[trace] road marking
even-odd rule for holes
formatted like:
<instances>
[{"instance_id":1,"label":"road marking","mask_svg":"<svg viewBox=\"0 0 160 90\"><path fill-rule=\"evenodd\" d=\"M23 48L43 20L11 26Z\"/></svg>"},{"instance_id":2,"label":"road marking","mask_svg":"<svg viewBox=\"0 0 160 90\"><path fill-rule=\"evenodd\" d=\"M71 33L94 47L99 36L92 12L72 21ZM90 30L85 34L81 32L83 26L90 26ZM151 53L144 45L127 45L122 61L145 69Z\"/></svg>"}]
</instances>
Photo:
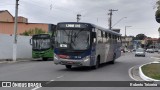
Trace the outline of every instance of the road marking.
<instances>
[{"instance_id":1,"label":"road marking","mask_svg":"<svg viewBox=\"0 0 160 90\"><path fill-rule=\"evenodd\" d=\"M137 79L133 78L132 73L131 75L131 70L136 66L131 67L128 71L129 75L129 77L135 81L139 81Z\"/></svg>"},{"instance_id":2,"label":"road marking","mask_svg":"<svg viewBox=\"0 0 160 90\"><path fill-rule=\"evenodd\" d=\"M36 87L30 90L36 90L42 87Z\"/></svg>"},{"instance_id":3,"label":"road marking","mask_svg":"<svg viewBox=\"0 0 160 90\"><path fill-rule=\"evenodd\" d=\"M49 80L52 81L56 81L54 80Z\"/></svg>"},{"instance_id":4,"label":"road marking","mask_svg":"<svg viewBox=\"0 0 160 90\"><path fill-rule=\"evenodd\" d=\"M153 59L160 60L160 58L152 57L151 58Z\"/></svg>"},{"instance_id":5,"label":"road marking","mask_svg":"<svg viewBox=\"0 0 160 90\"><path fill-rule=\"evenodd\" d=\"M30 90L36 90L42 87L36 87ZM51 80L46 83L47 84L48 84L56 80Z\"/></svg>"},{"instance_id":6,"label":"road marking","mask_svg":"<svg viewBox=\"0 0 160 90\"><path fill-rule=\"evenodd\" d=\"M63 75L60 76L55 78L59 78L57 79L64 77Z\"/></svg>"},{"instance_id":7,"label":"road marking","mask_svg":"<svg viewBox=\"0 0 160 90\"><path fill-rule=\"evenodd\" d=\"M45 83L48 84L52 82L56 80L51 79L53 80L51 80ZM36 87L30 90L36 90L42 87ZM62 75L57 77L55 77L59 79L65 76Z\"/></svg>"}]
</instances>

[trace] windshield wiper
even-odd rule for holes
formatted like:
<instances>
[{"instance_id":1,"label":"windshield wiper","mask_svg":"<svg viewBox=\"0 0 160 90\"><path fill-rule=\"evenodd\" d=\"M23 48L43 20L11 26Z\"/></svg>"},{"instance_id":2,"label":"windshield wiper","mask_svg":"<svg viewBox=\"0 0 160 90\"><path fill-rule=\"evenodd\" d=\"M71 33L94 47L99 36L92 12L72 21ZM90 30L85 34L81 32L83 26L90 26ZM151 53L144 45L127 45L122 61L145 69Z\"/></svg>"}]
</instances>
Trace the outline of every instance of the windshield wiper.
<instances>
[{"instance_id":1,"label":"windshield wiper","mask_svg":"<svg viewBox=\"0 0 160 90\"><path fill-rule=\"evenodd\" d=\"M82 29L76 34L75 32L73 36L73 29L72 31L71 38L71 42L75 45L76 38L78 38L78 36L83 29ZM74 38L74 42L72 39L72 35Z\"/></svg>"}]
</instances>

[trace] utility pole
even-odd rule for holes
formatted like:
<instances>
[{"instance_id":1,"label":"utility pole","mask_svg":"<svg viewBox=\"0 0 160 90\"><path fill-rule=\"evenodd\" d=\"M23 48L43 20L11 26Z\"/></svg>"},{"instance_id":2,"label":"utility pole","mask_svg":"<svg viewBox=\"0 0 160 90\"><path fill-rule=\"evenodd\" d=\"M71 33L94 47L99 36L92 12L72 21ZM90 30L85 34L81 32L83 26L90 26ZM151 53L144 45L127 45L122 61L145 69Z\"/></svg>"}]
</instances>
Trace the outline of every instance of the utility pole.
<instances>
[{"instance_id":1,"label":"utility pole","mask_svg":"<svg viewBox=\"0 0 160 90\"><path fill-rule=\"evenodd\" d=\"M125 48L128 49L128 44L129 42L128 43L127 38L126 31L127 27L133 27L131 26L125 26Z\"/></svg>"},{"instance_id":2,"label":"utility pole","mask_svg":"<svg viewBox=\"0 0 160 90\"><path fill-rule=\"evenodd\" d=\"M17 57L17 24L18 10L18 4L19 6L18 1L20 0L16 0L15 11L14 25L14 35L13 48L13 61L16 61Z\"/></svg>"},{"instance_id":3,"label":"utility pole","mask_svg":"<svg viewBox=\"0 0 160 90\"><path fill-rule=\"evenodd\" d=\"M77 22L81 21L80 20L81 14L77 14Z\"/></svg>"},{"instance_id":4,"label":"utility pole","mask_svg":"<svg viewBox=\"0 0 160 90\"><path fill-rule=\"evenodd\" d=\"M127 36L126 33L126 31L127 27L131 27L133 26L125 26L125 38Z\"/></svg>"},{"instance_id":5,"label":"utility pole","mask_svg":"<svg viewBox=\"0 0 160 90\"><path fill-rule=\"evenodd\" d=\"M119 10L110 9L109 11L111 12L107 15L109 15L109 28L111 31L112 27L112 19L113 11L117 11Z\"/></svg>"}]
</instances>

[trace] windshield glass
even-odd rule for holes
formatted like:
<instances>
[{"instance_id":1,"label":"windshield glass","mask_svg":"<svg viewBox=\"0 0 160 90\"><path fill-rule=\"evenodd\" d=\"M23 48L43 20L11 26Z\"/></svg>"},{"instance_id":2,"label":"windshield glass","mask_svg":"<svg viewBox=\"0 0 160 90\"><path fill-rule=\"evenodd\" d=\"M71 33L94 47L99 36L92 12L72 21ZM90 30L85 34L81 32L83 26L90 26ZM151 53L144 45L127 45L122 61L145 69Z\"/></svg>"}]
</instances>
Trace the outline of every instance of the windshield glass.
<instances>
[{"instance_id":1,"label":"windshield glass","mask_svg":"<svg viewBox=\"0 0 160 90\"><path fill-rule=\"evenodd\" d=\"M50 40L51 39L40 39L36 38L38 39L33 39L33 49L47 49L51 47L51 44L49 43L51 43Z\"/></svg>"},{"instance_id":2,"label":"windshield glass","mask_svg":"<svg viewBox=\"0 0 160 90\"><path fill-rule=\"evenodd\" d=\"M144 49L138 49L135 51L140 52L144 52Z\"/></svg>"},{"instance_id":3,"label":"windshield glass","mask_svg":"<svg viewBox=\"0 0 160 90\"><path fill-rule=\"evenodd\" d=\"M56 43L56 46L60 48L75 50L85 50L89 47L90 43L90 32L82 29L83 30L57 30L56 35L56 41L55 39Z\"/></svg>"}]
</instances>

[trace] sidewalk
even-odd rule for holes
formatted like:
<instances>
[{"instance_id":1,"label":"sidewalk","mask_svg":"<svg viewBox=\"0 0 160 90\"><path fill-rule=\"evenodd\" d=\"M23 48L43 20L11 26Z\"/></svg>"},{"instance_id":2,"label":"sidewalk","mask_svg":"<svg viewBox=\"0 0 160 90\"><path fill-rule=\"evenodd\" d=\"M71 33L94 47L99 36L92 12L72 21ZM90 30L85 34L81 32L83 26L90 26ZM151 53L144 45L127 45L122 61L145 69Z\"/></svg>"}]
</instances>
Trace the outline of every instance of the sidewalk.
<instances>
[{"instance_id":1,"label":"sidewalk","mask_svg":"<svg viewBox=\"0 0 160 90\"><path fill-rule=\"evenodd\" d=\"M23 62L36 60L40 60L39 59L27 58L25 59L18 59L15 61L14 61L11 59L0 59L0 64L3 63L10 63Z\"/></svg>"}]
</instances>

